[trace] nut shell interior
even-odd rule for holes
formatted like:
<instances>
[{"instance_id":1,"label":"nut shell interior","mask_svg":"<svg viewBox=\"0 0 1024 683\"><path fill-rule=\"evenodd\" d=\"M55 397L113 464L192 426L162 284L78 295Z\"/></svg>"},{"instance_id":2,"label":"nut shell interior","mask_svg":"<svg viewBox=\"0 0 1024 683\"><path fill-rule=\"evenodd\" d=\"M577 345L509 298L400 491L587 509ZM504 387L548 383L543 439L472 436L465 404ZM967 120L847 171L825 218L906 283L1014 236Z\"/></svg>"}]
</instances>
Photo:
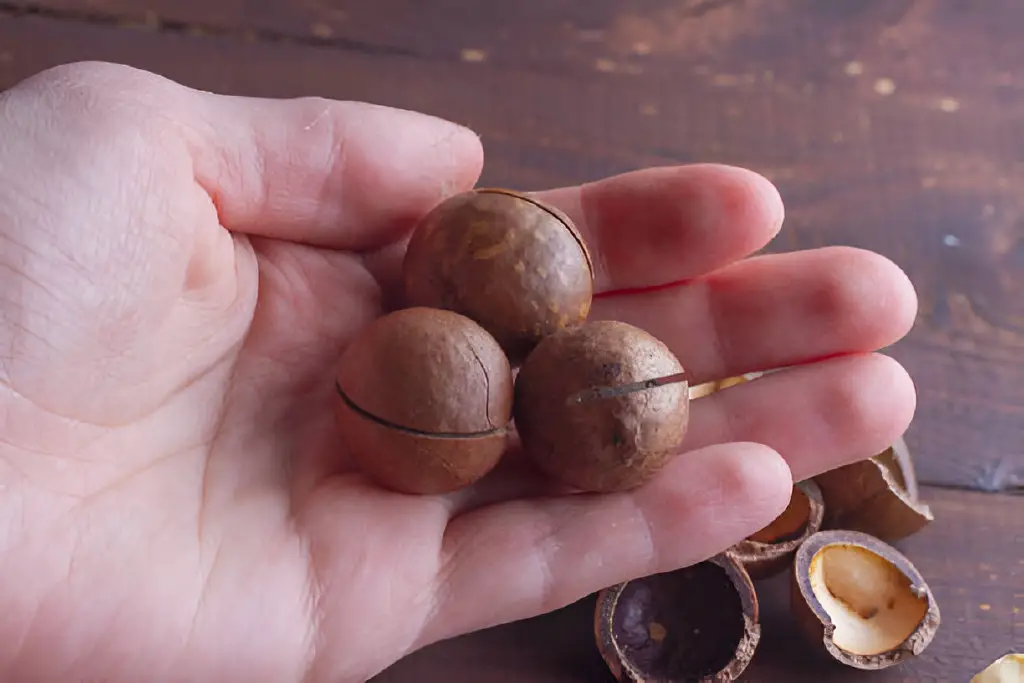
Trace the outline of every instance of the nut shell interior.
<instances>
[{"instance_id":1,"label":"nut shell interior","mask_svg":"<svg viewBox=\"0 0 1024 683\"><path fill-rule=\"evenodd\" d=\"M831 656L846 665L863 669L883 669L920 654L931 642L939 626L940 613L929 588L916 568L896 549L869 535L857 532L832 530L820 532L810 537L798 550L794 562L793 607L803 631L817 642L822 642Z\"/></svg>"},{"instance_id":2,"label":"nut shell interior","mask_svg":"<svg viewBox=\"0 0 1024 683\"><path fill-rule=\"evenodd\" d=\"M819 488L812 480L795 483L790 502L786 508L778 517L765 527L734 546L731 551L745 567L750 575L756 580L770 577L784 571L791 563L794 555L801 544L810 536L820 530L824 514L824 506Z\"/></svg>"},{"instance_id":3,"label":"nut shell interior","mask_svg":"<svg viewBox=\"0 0 1024 683\"><path fill-rule=\"evenodd\" d=\"M999 658L973 677L969 683L1024 683L1024 654L1016 653L1010 653Z\"/></svg>"},{"instance_id":4,"label":"nut shell interior","mask_svg":"<svg viewBox=\"0 0 1024 683\"><path fill-rule=\"evenodd\" d=\"M595 636L603 658L617 679L634 683L689 683L693 681L720 683L736 680L746 668L753 656L760 638L759 614L753 584L741 565L725 554L677 571L654 575L617 585L599 593L595 616Z\"/></svg>"}]
</instances>

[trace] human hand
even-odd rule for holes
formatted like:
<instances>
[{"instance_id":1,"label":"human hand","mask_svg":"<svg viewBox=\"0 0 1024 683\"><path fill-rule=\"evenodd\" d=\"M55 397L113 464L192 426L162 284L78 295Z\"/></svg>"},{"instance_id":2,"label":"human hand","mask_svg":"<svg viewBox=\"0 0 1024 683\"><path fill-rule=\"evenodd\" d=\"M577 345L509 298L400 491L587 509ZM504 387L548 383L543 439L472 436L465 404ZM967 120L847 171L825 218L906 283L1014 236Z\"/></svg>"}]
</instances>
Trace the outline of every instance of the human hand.
<instances>
[{"instance_id":1,"label":"human hand","mask_svg":"<svg viewBox=\"0 0 1024 683\"><path fill-rule=\"evenodd\" d=\"M784 215L779 194L766 180L748 171L711 165L652 169L541 194L575 218L595 251L599 292L592 316L630 321L666 340L698 382L782 366L796 366L694 402L686 451L647 486L628 494L545 496L511 462L468 490L445 496L403 496L377 489L350 466L332 417L332 369L347 341L392 302L403 239L416 220L445 196L474 186L483 163L480 142L472 132L426 116L362 104L311 99L268 101L196 92L151 74L115 65L78 64L47 71L0 95L0 415L0 680L16 683L66 681L356 682L365 680L408 652L443 638L552 610L621 580L685 566L718 552L769 522L787 504L792 482L882 450L908 426L916 403L912 383L898 363L872 352L903 337L914 321L917 300L905 275L881 256L845 247L751 257L778 232ZM672 282L677 286L610 295Z\"/></svg>"}]
</instances>

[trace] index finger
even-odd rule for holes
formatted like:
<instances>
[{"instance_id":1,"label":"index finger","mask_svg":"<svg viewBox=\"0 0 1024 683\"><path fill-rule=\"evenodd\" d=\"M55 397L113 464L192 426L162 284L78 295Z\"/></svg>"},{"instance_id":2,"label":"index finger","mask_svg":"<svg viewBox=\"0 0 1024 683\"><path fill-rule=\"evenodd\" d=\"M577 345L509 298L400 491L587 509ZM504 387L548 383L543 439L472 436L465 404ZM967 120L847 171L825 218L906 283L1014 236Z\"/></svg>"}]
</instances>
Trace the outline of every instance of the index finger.
<instances>
[{"instance_id":1,"label":"index finger","mask_svg":"<svg viewBox=\"0 0 1024 683\"><path fill-rule=\"evenodd\" d=\"M661 286L684 281L709 273L760 250L772 240L781 228L785 211L780 194L769 180L750 170L718 164L697 164L643 169L576 186L537 192L533 195L562 209L575 222L593 252L596 291L601 294Z\"/></svg>"}]
</instances>

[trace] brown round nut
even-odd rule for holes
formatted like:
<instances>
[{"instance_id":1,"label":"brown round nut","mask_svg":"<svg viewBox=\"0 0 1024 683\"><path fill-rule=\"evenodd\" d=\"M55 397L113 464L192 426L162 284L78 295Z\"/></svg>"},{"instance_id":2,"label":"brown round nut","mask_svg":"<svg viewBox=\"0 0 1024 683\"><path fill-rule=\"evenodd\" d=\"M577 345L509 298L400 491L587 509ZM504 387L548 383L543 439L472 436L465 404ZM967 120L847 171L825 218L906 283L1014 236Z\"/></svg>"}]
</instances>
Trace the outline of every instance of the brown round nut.
<instances>
[{"instance_id":1,"label":"brown round nut","mask_svg":"<svg viewBox=\"0 0 1024 683\"><path fill-rule=\"evenodd\" d=\"M828 655L844 665L858 669L875 670L891 667L920 654L930 645L940 625L940 611L930 589L916 567L897 549L866 533L846 530L819 531L806 540L796 553L793 566L791 604L797 623L810 642L823 646Z\"/></svg>"},{"instance_id":2,"label":"brown round nut","mask_svg":"<svg viewBox=\"0 0 1024 683\"><path fill-rule=\"evenodd\" d=\"M511 418L513 381L510 364L495 339L474 321L453 312L419 307L396 311L375 320L345 349L337 376L336 416L346 447L365 473L387 488L410 494L435 494L459 489L481 478L497 464L506 447Z\"/></svg>"},{"instance_id":3,"label":"brown round nut","mask_svg":"<svg viewBox=\"0 0 1024 683\"><path fill-rule=\"evenodd\" d=\"M602 657L617 680L632 683L726 683L738 679L752 659L761 637L758 602L751 579L740 564L727 553L686 568L633 580L602 590L598 595L595 611L595 638Z\"/></svg>"},{"instance_id":4,"label":"brown round nut","mask_svg":"<svg viewBox=\"0 0 1024 683\"><path fill-rule=\"evenodd\" d=\"M403 265L404 290L408 305L436 307L455 311L474 319L496 338L516 366L541 339L557 330L583 322L589 314L593 293L593 269L590 254L582 237L567 215L535 198L511 190L497 189L475 189L444 200L419 222L409 242Z\"/></svg>"},{"instance_id":5,"label":"brown round nut","mask_svg":"<svg viewBox=\"0 0 1024 683\"><path fill-rule=\"evenodd\" d=\"M516 379L514 413L516 427L525 453L550 477L574 488L597 493L633 489L650 479L679 451L688 428L689 408L688 384L681 364L664 343L642 329L617 321L592 321L576 327L564 329L544 339L525 360Z\"/></svg>"},{"instance_id":6,"label":"brown round nut","mask_svg":"<svg viewBox=\"0 0 1024 683\"><path fill-rule=\"evenodd\" d=\"M768 525L732 547L730 551L743 565L754 580L765 579L783 572L790 566L797 550L806 539L821 529L825 511L821 493L814 480L805 480L794 484L790 502L784 511Z\"/></svg>"}]
</instances>

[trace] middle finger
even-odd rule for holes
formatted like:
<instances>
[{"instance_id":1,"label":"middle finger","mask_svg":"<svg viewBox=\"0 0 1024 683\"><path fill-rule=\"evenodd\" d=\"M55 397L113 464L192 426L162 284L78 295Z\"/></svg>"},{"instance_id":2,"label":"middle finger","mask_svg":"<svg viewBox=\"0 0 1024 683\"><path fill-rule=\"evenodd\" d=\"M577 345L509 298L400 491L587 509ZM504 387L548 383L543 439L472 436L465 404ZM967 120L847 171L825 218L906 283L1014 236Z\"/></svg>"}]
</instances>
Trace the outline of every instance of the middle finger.
<instances>
[{"instance_id":1,"label":"middle finger","mask_svg":"<svg viewBox=\"0 0 1024 683\"><path fill-rule=\"evenodd\" d=\"M614 295L595 300L593 319L616 319L639 326L661 339L674 351L691 376L692 384L843 355L872 352L900 340L914 323L917 302L913 287L904 273L889 260L873 252L845 247L827 247L813 250L753 257L726 267L690 283L656 291Z\"/></svg>"}]
</instances>

